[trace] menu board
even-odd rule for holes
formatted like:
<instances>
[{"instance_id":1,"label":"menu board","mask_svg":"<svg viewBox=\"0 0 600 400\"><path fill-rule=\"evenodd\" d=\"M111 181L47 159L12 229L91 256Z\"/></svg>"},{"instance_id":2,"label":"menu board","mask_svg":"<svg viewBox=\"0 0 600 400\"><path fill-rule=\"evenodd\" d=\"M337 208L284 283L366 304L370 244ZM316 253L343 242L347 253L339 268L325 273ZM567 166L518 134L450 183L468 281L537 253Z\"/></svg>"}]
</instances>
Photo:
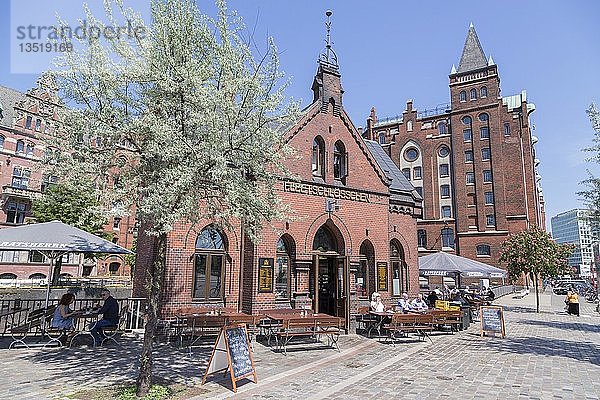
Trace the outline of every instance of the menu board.
<instances>
[{"instance_id":1,"label":"menu board","mask_svg":"<svg viewBox=\"0 0 600 400\"><path fill-rule=\"evenodd\" d=\"M274 260L273 258L259 258L259 272L258 293L272 293L273 291Z\"/></svg>"},{"instance_id":2,"label":"menu board","mask_svg":"<svg viewBox=\"0 0 600 400\"><path fill-rule=\"evenodd\" d=\"M388 289L388 273L387 262L377 262L376 264L377 268L378 280L378 286L377 284L378 291L387 291Z\"/></svg>"},{"instance_id":3,"label":"menu board","mask_svg":"<svg viewBox=\"0 0 600 400\"><path fill-rule=\"evenodd\" d=\"M231 325L223 327L213 349L202 383L203 385L209 375L223 371L229 370L234 392L238 391L236 381L248 377L253 376L254 382L257 383L256 371L253 362L252 352L245 326L243 325Z\"/></svg>"},{"instance_id":4,"label":"menu board","mask_svg":"<svg viewBox=\"0 0 600 400\"><path fill-rule=\"evenodd\" d=\"M499 306L480 306L481 336L485 334L494 334L499 333L503 338L505 335L505 330L503 314L503 308Z\"/></svg>"}]
</instances>

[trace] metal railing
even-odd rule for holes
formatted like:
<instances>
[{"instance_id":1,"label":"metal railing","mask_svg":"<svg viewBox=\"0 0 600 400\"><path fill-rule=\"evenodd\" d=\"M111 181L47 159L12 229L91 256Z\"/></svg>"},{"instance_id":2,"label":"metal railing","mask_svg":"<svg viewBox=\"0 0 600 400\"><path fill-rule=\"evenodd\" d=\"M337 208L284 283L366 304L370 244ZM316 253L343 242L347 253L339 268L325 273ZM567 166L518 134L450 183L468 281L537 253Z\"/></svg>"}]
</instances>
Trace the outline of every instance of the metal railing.
<instances>
[{"instance_id":1,"label":"metal railing","mask_svg":"<svg viewBox=\"0 0 600 400\"><path fill-rule=\"evenodd\" d=\"M522 289L522 287L521 286L509 285L503 285L501 286L491 287L492 292L494 293L495 297L496 298L514 293L515 292Z\"/></svg>"},{"instance_id":2,"label":"metal railing","mask_svg":"<svg viewBox=\"0 0 600 400\"><path fill-rule=\"evenodd\" d=\"M10 327L22 325L26 323L28 314L33 311L44 308L45 299L25 300L11 299L13 300L0 300L0 336L10 336ZM144 327L144 320L146 299L142 298L125 298L123 299L116 299L119 305L120 310L127 306L127 313L125 330L136 330ZM101 299L81 299L74 302L70 307L74 310L89 309L101 303ZM58 305L59 299L49 301L49 306Z\"/></svg>"},{"instance_id":3,"label":"metal railing","mask_svg":"<svg viewBox=\"0 0 600 400\"><path fill-rule=\"evenodd\" d=\"M450 112L451 110L451 104L449 103L441 103L443 104L438 104L436 107L430 108L425 109L417 112L417 118L420 119L427 117L438 115L442 115Z\"/></svg>"}]
</instances>

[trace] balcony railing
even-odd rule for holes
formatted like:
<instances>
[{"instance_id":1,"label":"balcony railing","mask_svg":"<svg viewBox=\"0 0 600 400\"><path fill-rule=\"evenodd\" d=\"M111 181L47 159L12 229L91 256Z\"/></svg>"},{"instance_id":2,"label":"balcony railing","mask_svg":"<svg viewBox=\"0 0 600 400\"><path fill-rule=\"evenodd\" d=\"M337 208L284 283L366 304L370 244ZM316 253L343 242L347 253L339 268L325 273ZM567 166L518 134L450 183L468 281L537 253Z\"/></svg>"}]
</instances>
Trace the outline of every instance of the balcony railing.
<instances>
[{"instance_id":1,"label":"balcony railing","mask_svg":"<svg viewBox=\"0 0 600 400\"><path fill-rule=\"evenodd\" d=\"M2 197L12 197L25 199L30 200L35 200L41 198L41 193L39 190L35 190L31 189L18 187L10 185L2 186Z\"/></svg>"}]
</instances>

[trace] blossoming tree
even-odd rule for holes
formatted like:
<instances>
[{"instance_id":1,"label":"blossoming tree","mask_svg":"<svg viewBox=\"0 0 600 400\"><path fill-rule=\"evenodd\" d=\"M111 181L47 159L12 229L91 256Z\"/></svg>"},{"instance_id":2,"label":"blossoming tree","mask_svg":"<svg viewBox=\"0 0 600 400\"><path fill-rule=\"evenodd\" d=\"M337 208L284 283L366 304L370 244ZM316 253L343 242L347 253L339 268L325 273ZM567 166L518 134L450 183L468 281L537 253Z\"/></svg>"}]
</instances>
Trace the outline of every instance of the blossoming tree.
<instances>
[{"instance_id":1,"label":"blossoming tree","mask_svg":"<svg viewBox=\"0 0 600 400\"><path fill-rule=\"evenodd\" d=\"M151 383L152 348L164 270L167 235L178 220L193 224L207 218L224 227L235 221L243 221L246 234L255 241L264 222L283 217L285 211L273 189L277 178L287 174L281 160L290 153L281 139L281 130L297 117L297 105L284 97L285 82L279 68L277 50L270 39L264 54L258 56L251 49L252 38L244 38L245 32L241 20L233 13L228 11L224 0L217 0L218 17L214 19L201 13L193 0L156 0L151 3L151 22L147 23L135 12L116 1L106 3L106 23L94 17L87 7L85 17L89 25L101 27L122 26L124 21L135 28L126 35L109 35L98 39L86 38L80 41L58 61L56 75L66 107L62 119L65 126L47 145L60 151L52 151L50 164L62 181L94 181L99 197L107 212L123 213L135 209L141 235L150 235L157 250L149 257L152 261L148 267L148 310L137 388L138 397L147 393Z\"/></svg>"}]
</instances>

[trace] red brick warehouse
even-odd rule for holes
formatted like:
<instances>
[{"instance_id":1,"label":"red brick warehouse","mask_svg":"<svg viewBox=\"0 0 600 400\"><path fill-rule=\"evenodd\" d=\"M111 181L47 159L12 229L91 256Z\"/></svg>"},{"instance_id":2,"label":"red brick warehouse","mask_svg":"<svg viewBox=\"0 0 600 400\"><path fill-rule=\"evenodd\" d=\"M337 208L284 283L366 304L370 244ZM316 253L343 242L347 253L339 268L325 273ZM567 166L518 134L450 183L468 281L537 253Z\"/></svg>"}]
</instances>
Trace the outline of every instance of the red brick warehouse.
<instances>
[{"instance_id":1,"label":"red brick warehouse","mask_svg":"<svg viewBox=\"0 0 600 400\"><path fill-rule=\"evenodd\" d=\"M453 66L449 77L450 103L431 110L416 111L410 99L402 116L391 118L378 118L373 108L364 136L379 142L423 197L423 215L418 222L418 247L420 256L443 250L497 266L502 242L511 234L535 226L545 227L544 203L534 146L538 139L532 133L530 115L536 107L527 101L526 92L506 97L501 95L498 68L491 56L487 59L472 24L469 29L458 68Z\"/></svg>"},{"instance_id":2,"label":"red brick warehouse","mask_svg":"<svg viewBox=\"0 0 600 400\"><path fill-rule=\"evenodd\" d=\"M254 245L242 234L238 223L231 231L218 231L206 220L193 236L188 234L190 226L182 224L168 235L166 280L164 288L162 313L167 314L183 306L210 305L233 307L247 313L274 307L310 307L317 312L344 317L348 322L360 302L366 303L371 293L377 290L388 303L395 303L404 291L414 296L419 291L416 223L422 215L421 197L377 142L364 139L343 108L343 92L337 56L328 45L318 61L318 69L312 85L313 101L303 112L299 120L283 134L288 144L294 148L299 159L287 160L287 168L298 180L281 180L276 188L283 202L289 205L294 212L290 220L276 222L263 230L261 243ZM138 257L134 287L137 295L143 290L145 260ZM149 245L140 234L138 248Z\"/></svg>"}]
</instances>

